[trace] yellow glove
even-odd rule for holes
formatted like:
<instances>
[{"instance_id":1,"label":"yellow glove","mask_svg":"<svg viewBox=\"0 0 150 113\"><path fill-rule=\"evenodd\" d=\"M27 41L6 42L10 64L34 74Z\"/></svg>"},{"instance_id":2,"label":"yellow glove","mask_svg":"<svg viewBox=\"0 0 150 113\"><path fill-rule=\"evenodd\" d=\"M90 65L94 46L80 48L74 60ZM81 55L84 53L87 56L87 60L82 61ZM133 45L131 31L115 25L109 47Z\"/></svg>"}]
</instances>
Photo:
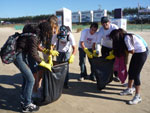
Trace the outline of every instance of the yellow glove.
<instances>
[{"instance_id":1,"label":"yellow glove","mask_svg":"<svg viewBox=\"0 0 150 113\"><path fill-rule=\"evenodd\" d=\"M55 50L50 50L50 54L54 56L58 56L59 54L59 52Z\"/></svg>"},{"instance_id":2,"label":"yellow glove","mask_svg":"<svg viewBox=\"0 0 150 113\"><path fill-rule=\"evenodd\" d=\"M93 56L96 57L100 56L99 55L99 54L95 49L93 52Z\"/></svg>"},{"instance_id":3,"label":"yellow glove","mask_svg":"<svg viewBox=\"0 0 150 113\"><path fill-rule=\"evenodd\" d=\"M41 66L50 70L51 72L51 64L45 63L45 61L43 61L38 65Z\"/></svg>"},{"instance_id":4,"label":"yellow glove","mask_svg":"<svg viewBox=\"0 0 150 113\"><path fill-rule=\"evenodd\" d=\"M69 59L69 63L73 63L74 61L74 57L76 57L72 54L70 58Z\"/></svg>"},{"instance_id":5,"label":"yellow glove","mask_svg":"<svg viewBox=\"0 0 150 113\"><path fill-rule=\"evenodd\" d=\"M87 54L88 58L93 58L93 56L91 52L86 48L84 48L84 52Z\"/></svg>"},{"instance_id":6,"label":"yellow glove","mask_svg":"<svg viewBox=\"0 0 150 113\"><path fill-rule=\"evenodd\" d=\"M50 52L50 50L45 48L41 51L45 54L49 54Z\"/></svg>"},{"instance_id":7,"label":"yellow glove","mask_svg":"<svg viewBox=\"0 0 150 113\"><path fill-rule=\"evenodd\" d=\"M49 55L48 57L49 63L51 66L52 67L53 66L52 55Z\"/></svg>"},{"instance_id":8,"label":"yellow glove","mask_svg":"<svg viewBox=\"0 0 150 113\"><path fill-rule=\"evenodd\" d=\"M105 59L111 60L115 58L114 53L113 55L113 50L109 52L109 57L108 55Z\"/></svg>"}]
</instances>

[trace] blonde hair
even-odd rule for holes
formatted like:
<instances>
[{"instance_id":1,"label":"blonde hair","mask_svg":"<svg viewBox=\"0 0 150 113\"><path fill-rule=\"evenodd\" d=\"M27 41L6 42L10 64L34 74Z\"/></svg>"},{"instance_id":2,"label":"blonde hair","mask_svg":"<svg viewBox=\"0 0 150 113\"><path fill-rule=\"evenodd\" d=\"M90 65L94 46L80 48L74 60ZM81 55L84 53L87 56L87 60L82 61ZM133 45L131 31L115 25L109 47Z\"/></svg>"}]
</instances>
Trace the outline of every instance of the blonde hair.
<instances>
[{"instance_id":1,"label":"blonde hair","mask_svg":"<svg viewBox=\"0 0 150 113\"><path fill-rule=\"evenodd\" d=\"M58 32L58 21L57 23L58 20L56 16L55 15L51 15L47 20L49 23L52 29L52 35L55 34L59 33Z\"/></svg>"}]
</instances>

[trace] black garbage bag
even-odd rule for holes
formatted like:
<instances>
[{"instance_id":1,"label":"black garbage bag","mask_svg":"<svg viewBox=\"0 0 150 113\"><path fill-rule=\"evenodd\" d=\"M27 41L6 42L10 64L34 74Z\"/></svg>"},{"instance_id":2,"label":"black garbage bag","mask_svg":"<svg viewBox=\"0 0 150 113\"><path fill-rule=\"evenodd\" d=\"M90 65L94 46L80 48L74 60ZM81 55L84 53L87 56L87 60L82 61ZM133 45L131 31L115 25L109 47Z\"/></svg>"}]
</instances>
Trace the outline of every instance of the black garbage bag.
<instances>
[{"instance_id":1,"label":"black garbage bag","mask_svg":"<svg viewBox=\"0 0 150 113\"><path fill-rule=\"evenodd\" d=\"M42 84L41 88L42 86L41 98L37 100L33 101L36 103L34 104L41 105L45 105L53 102L60 98L60 97L62 93L64 82L67 72L68 62L64 63L63 61L63 63L57 62L55 60L54 65L52 68L52 71L49 71L49 70L45 68L43 71L43 77Z\"/></svg>"},{"instance_id":2,"label":"black garbage bag","mask_svg":"<svg viewBox=\"0 0 150 113\"><path fill-rule=\"evenodd\" d=\"M97 58L93 58L92 62L94 66L94 70L97 82L97 88L100 90L104 88L105 88L106 85L112 81L113 77L113 68L114 60L108 60L103 57L95 57Z\"/></svg>"}]
</instances>

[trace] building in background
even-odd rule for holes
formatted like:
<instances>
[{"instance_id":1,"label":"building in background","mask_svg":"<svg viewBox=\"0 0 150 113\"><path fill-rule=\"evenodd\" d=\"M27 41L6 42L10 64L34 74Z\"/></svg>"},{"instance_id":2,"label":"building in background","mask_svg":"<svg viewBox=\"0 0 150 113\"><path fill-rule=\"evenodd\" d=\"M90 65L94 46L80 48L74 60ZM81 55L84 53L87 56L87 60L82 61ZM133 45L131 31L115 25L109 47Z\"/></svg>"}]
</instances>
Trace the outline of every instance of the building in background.
<instances>
[{"instance_id":1,"label":"building in background","mask_svg":"<svg viewBox=\"0 0 150 113\"><path fill-rule=\"evenodd\" d=\"M107 10L94 10L93 13L93 21L96 22L100 22L102 17L105 16L107 16Z\"/></svg>"},{"instance_id":2,"label":"building in background","mask_svg":"<svg viewBox=\"0 0 150 113\"><path fill-rule=\"evenodd\" d=\"M93 10L88 11L84 11L72 12L72 21L73 23L77 23L92 22L100 22L101 21L101 17L106 16L107 16L107 10L101 10L100 9L96 10L93 11Z\"/></svg>"},{"instance_id":3,"label":"building in background","mask_svg":"<svg viewBox=\"0 0 150 113\"><path fill-rule=\"evenodd\" d=\"M61 9L57 11L56 10L56 15L58 18L58 22L59 26L61 25L65 25L70 27L71 31L72 29L72 23L81 23L96 22L100 22L102 17L104 16L108 16L107 14L107 10L100 10L102 9L86 11L71 12L71 10L64 8L63 8ZM111 22L115 24L119 27L124 29L125 31L127 28L127 19L124 19L123 17L123 13L121 8L117 8L119 9L115 9L114 12L114 18L111 19Z\"/></svg>"},{"instance_id":4,"label":"building in background","mask_svg":"<svg viewBox=\"0 0 150 113\"><path fill-rule=\"evenodd\" d=\"M90 11L82 11L81 14L81 21L82 23L87 22L93 22L93 11L92 10Z\"/></svg>"},{"instance_id":5,"label":"building in background","mask_svg":"<svg viewBox=\"0 0 150 113\"><path fill-rule=\"evenodd\" d=\"M114 17L115 18L111 19L111 23L115 24L120 28L125 29L123 30L127 30L127 19L123 19L123 12L121 8L117 8L119 9L115 9L114 12Z\"/></svg>"},{"instance_id":6,"label":"building in background","mask_svg":"<svg viewBox=\"0 0 150 113\"><path fill-rule=\"evenodd\" d=\"M73 12L72 15L72 23L81 23L81 12L79 11L77 12Z\"/></svg>"},{"instance_id":7,"label":"building in background","mask_svg":"<svg viewBox=\"0 0 150 113\"><path fill-rule=\"evenodd\" d=\"M62 9L56 11L56 15L58 19L58 24L59 26L63 25L71 27L70 28L71 31L72 29L72 11L66 8L62 8Z\"/></svg>"}]
</instances>

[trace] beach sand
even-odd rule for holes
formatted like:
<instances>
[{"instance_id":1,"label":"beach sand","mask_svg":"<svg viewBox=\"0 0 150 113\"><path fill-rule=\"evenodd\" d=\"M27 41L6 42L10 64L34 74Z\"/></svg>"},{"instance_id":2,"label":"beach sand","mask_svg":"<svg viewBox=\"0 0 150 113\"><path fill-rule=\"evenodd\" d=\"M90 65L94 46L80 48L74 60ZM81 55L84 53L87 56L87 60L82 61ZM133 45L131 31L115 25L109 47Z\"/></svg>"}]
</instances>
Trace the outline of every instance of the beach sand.
<instances>
[{"instance_id":1,"label":"beach sand","mask_svg":"<svg viewBox=\"0 0 150 113\"><path fill-rule=\"evenodd\" d=\"M70 83L69 83L71 87L70 89L64 89L61 97L56 101L50 104L43 106L41 106L39 111L36 113L150 113L150 79L150 56L148 56L148 58L145 64L141 73L141 83L142 81L141 90L142 102L136 105L130 105L126 104L126 101L130 100L134 97L132 96L120 96L119 94L122 90L126 88L119 82L114 82L114 81L107 85L106 88L101 91L97 89L96 84L96 82L94 82L87 80L80 82L76 79L79 77L80 70L79 65L78 50L73 64L70 64ZM8 64L10 65L3 64L0 60L0 113L15 113L20 112L20 110L19 96L21 89L21 85L22 79L19 70L13 65L15 64ZM2 46L7 39L9 35L14 34L12 33L17 32L12 28L0 28L0 47ZM148 31L132 31L133 33L141 35L147 42L149 46L150 44L150 32ZM77 45L80 37L80 33L77 33L73 32ZM90 74L90 69L89 65L88 60L86 60L87 70L88 70L88 74Z\"/></svg>"}]
</instances>

